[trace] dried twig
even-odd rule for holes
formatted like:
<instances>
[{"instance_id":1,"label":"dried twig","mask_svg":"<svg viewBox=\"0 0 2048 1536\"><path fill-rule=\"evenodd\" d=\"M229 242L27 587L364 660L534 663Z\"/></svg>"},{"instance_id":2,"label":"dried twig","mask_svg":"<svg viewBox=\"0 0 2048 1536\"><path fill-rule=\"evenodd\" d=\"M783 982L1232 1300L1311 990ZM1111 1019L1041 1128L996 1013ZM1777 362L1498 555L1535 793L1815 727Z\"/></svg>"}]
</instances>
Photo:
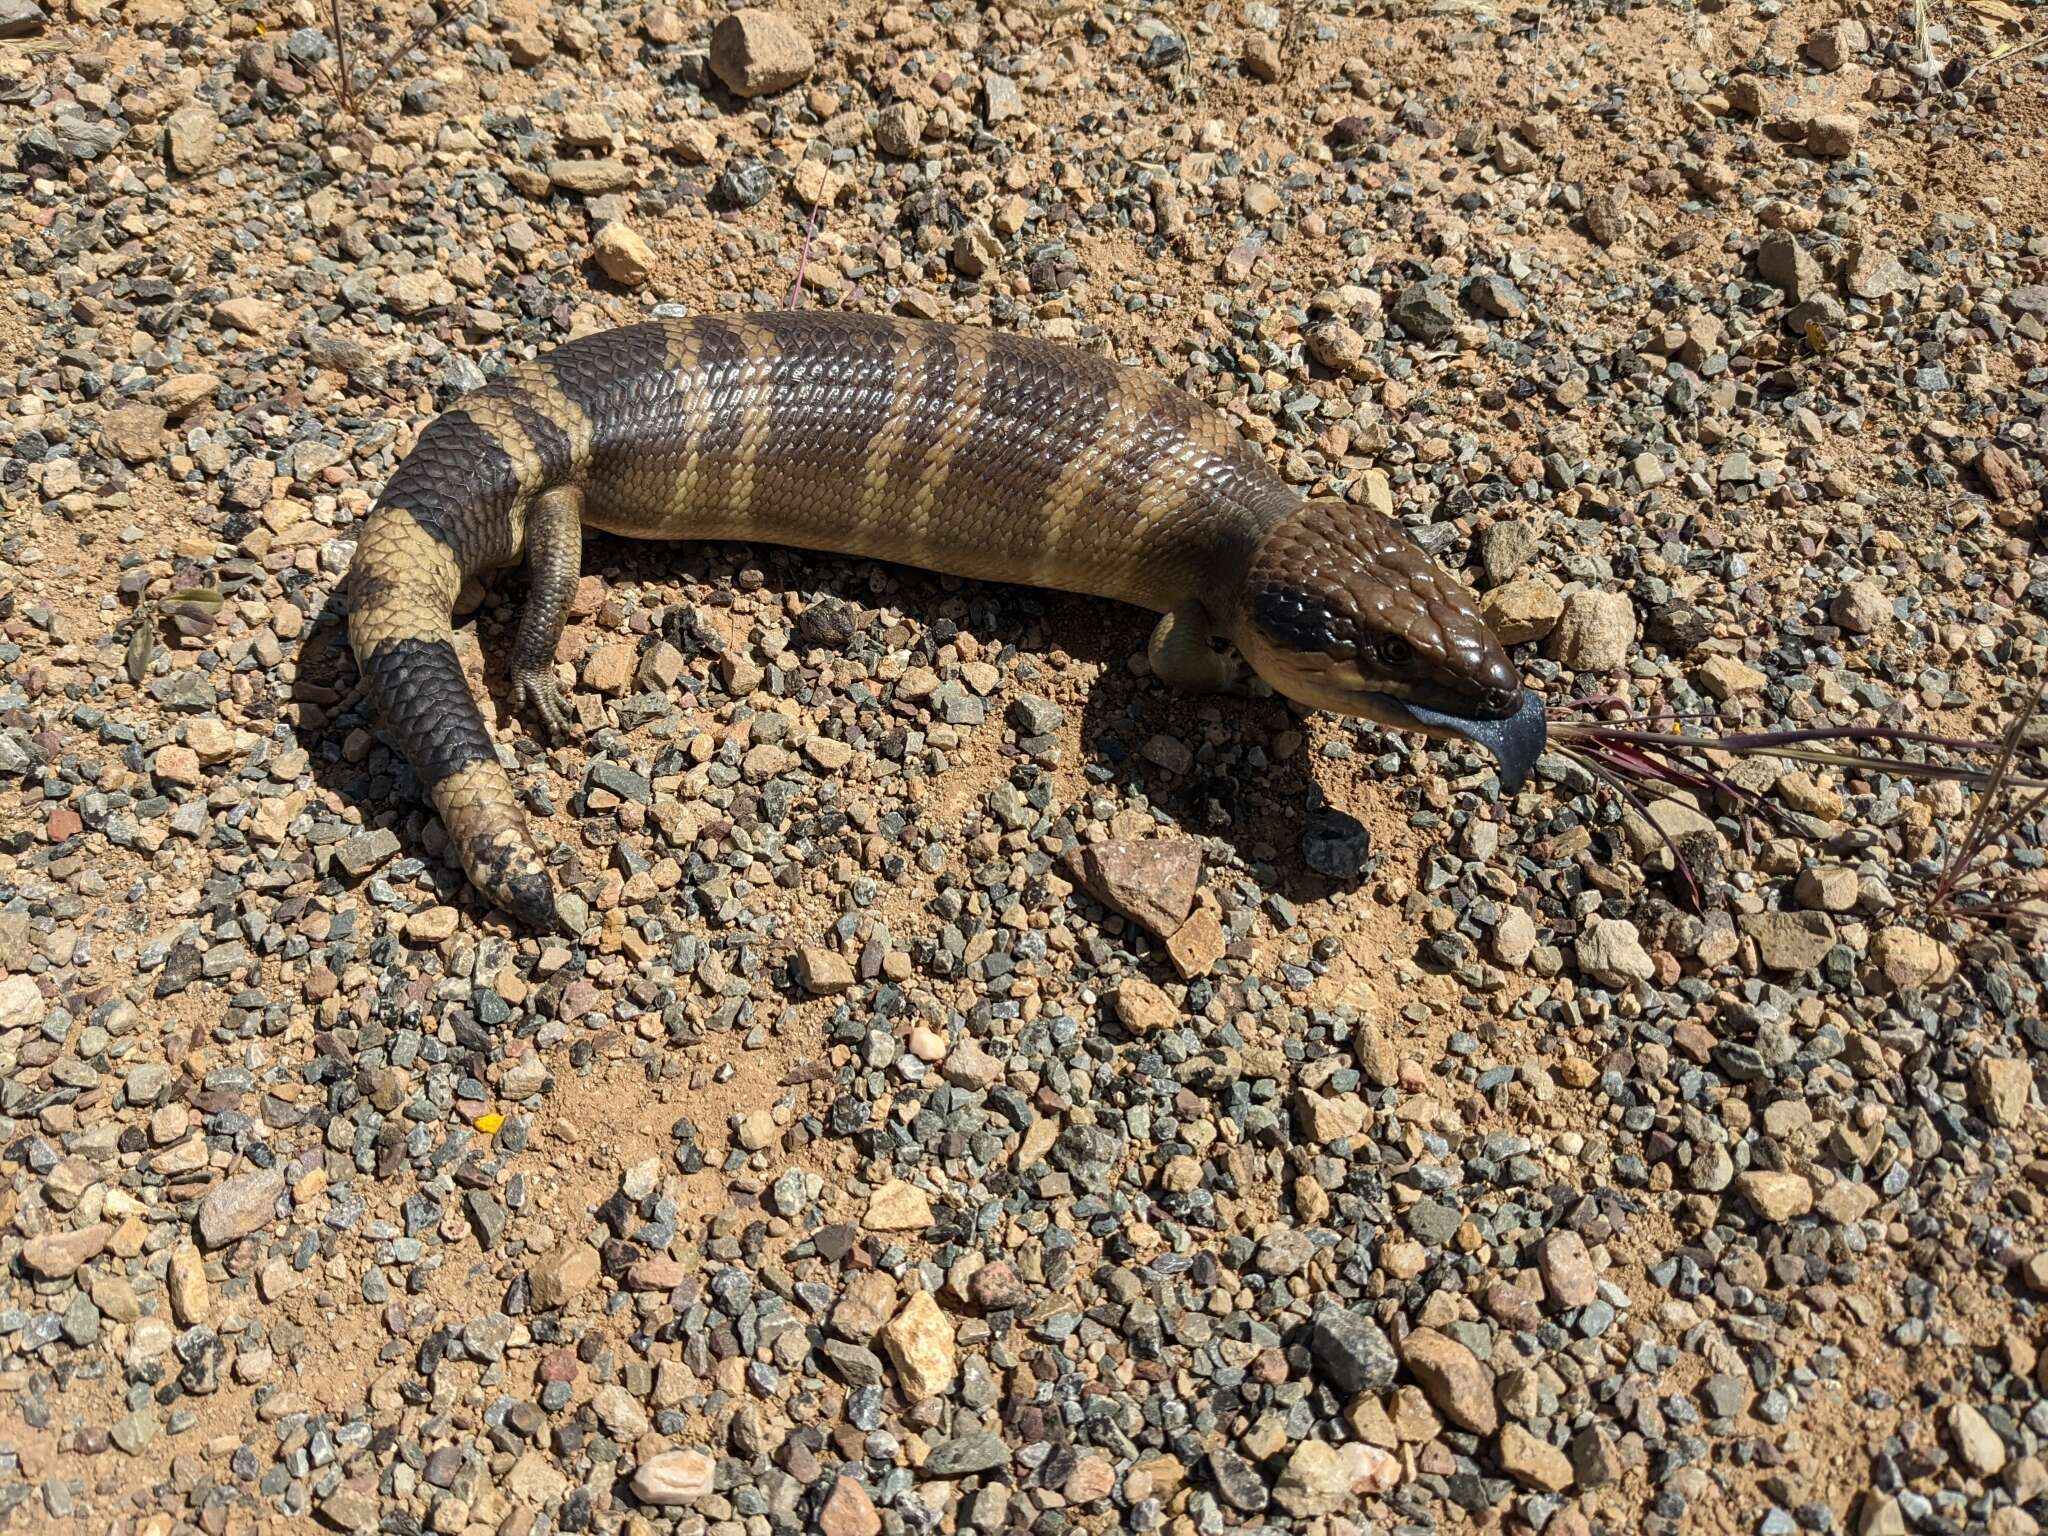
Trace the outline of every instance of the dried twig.
<instances>
[{"instance_id":1,"label":"dried twig","mask_svg":"<svg viewBox=\"0 0 2048 1536\"><path fill-rule=\"evenodd\" d=\"M421 45L435 32L445 25L459 13L463 7L451 4L444 10L437 10L432 19L416 28L404 43L393 49L376 67L372 84L377 85L388 79L393 68L403 56Z\"/></svg>"},{"instance_id":2,"label":"dried twig","mask_svg":"<svg viewBox=\"0 0 2048 1536\"><path fill-rule=\"evenodd\" d=\"M1696 877L1683 852L1665 829L1650 813L1649 808L1622 775L1595 756L1577 751L1567 746L1560 748L1568 757L1577 762L1596 778L1607 784L1622 796L1658 837L1672 857L1676 871L1684 882L1689 902L1695 912L1702 910L1703 900Z\"/></svg>"},{"instance_id":3,"label":"dried twig","mask_svg":"<svg viewBox=\"0 0 2048 1536\"><path fill-rule=\"evenodd\" d=\"M819 209L815 205L807 218L804 244L800 249L794 276L785 307L792 310L799 308L801 301L801 286L819 224Z\"/></svg>"},{"instance_id":4,"label":"dried twig","mask_svg":"<svg viewBox=\"0 0 2048 1536\"><path fill-rule=\"evenodd\" d=\"M1681 851L1649 816L1638 790L1664 795L1683 791L1706 799L1717 795L1742 808L1784 819L1777 809L1712 768L1709 755L1729 757L1768 756L1849 771L1969 785L1979 791L1979 803L1965 834L1927 896L1927 906L1957 910L1963 883L1979 859L2048 806L2048 781L2014 773L2025 724L2048 697L2046 678L2000 741L1978 740L1883 726L1809 728L1710 735L1678 733L1676 719L1614 723L1566 718L1551 723L1554 747L1623 797L1658 832L1672 852L1689 895L1698 898L1698 884ZM1990 769L1838 748L1875 742L1892 747L1927 746L1950 752L1997 754ZM1981 916L2020 905L1989 900L1989 892L1972 890L1976 897L1962 909ZM1579 700L1567 708L1600 708L1621 700Z\"/></svg>"},{"instance_id":5,"label":"dried twig","mask_svg":"<svg viewBox=\"0 0 2048 1536\"><path fill-rule=\"evenodd\" d=\"M373 65L365 88L359 92L354 79L347 48L343 0L329 0L330 13L329 36L336 50L335 95L345 114L359 118L368 95L390 79L394 68L404 56L417 48L463 9L456 4L436 11L431 19L413 30L407 38Z\"/></svg>"},{"instance_id":6,"label":"dried twig","mask_svg":"<svg viewBox=\"0 0 2048 1536\"><path fill-rule=\"evenodd\" d=\"M2044 696L2048 696L2048 675L2044 675L2028 705L2016 713L2000 746L1999 755L1963 839L1929 894L1928 905L1952 905L1960 884L1985 850L2002 840L2048 798L2048 786L2014 778L2011 772L2028 721L2040 709ZM2002 821L1992 822L1993 810L2009 787L2033 790L2031 796L2022 800Z\"/></svg>"},{"instance_id":7,"label":"dried twig","mask_svg":"<svg viewBox=\"0 0 2048 1536\"><path fill-rule=\"evenodd\" d=\"M352 117L359 117L359 103L352 76L347 47L343 10L343 0L330 0L330 38L336 52L336 95L345 113Z\"/></svg>"}]
</instances>

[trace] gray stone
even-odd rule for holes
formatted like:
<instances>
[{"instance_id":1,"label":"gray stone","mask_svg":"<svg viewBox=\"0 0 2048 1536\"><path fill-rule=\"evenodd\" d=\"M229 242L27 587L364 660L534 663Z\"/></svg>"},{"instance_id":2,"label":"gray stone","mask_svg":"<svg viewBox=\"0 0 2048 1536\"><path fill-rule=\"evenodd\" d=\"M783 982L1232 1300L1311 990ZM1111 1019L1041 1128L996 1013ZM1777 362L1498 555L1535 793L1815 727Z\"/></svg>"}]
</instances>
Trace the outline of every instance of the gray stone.
<instances>
[{"instance_id":1,"label":"gray stone","mask_svg":"<svg viewBox=\"0 0 2048 1536\"><path fill-rule=\"evenodd\" d=\"M922 1477L952 1479L993 1470L1007 1465L1010 1459L1009 1448L1000 1436L992 1434L973 1434L942 1441L932 1449L920 1473Z\"/></svg>"},{"instance_id":2,"label":"gray stone","mask_svg":"<svg viewBox=\"0 0 2048 1536\"><path fill-rule=\"evenodd\" d=\"M400 853L401 846L396 834L389 829L381 828L346 838L335 850L335 859L350 878L360 880Z\"/></svg>"},{"instance_id":3,"label":"gray stone","mask_svg":"<svg viewBox=\"0 0 2048 1536\"><path fill-rule=\"evenodd\" d=\"M1825 276L1817 259L1801 245L1792 233L1777 230L1764 238L1758 250L1758 270L1763 279L1779 288L1789 304L1799 304L1811 298L1825 286Z\"/></svg>"},{"instance_id":4,"label":"gray stone","mask_svg":"<svg viewBox=\"0 0 2048 1536\"><path fill-rule=\"evenodd\" d=\"M1398 1369L1398 1357L1380 1325L1360 1312L1330 1306L1317 1313L1310 1324L1309 1349L1320 1372L1345 1393L1379 1391L1392 1384Z\"/></svg>"},{"instance_id":5,"label":"gray stone","mask_svg":"<svg viewBox=\"0 0 2048 1536\"><path fill-rule=\"evenodd\" d=\"M35 0L0 0L0 38L16 38L40 35L47 23L47 17Z\"/></svg>"},{"instance_id":6,"label":"gray stone","mask_svg":"<svg viewBox=\"0 0 2048 1536\"><path fill-rule=\"evenodd\" d=\"M1418 282L1408 286L1398 294L1388 312L1393 324L1409 339L1428 345L1444 341L1456 326L1457 316L1451 300L1440 287L1432 283Z\"/></svg>"}]
</instances>

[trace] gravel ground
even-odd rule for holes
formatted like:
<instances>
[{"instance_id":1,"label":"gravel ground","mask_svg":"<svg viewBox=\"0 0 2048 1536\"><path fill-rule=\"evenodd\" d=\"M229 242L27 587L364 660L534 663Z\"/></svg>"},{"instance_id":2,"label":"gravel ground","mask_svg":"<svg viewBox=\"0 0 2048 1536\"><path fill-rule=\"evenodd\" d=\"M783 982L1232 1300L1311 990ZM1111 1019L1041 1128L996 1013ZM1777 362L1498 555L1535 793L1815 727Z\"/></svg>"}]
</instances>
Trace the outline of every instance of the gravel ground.
<instances>
[{"instance_id":1,"label":"gravel ground","mask_svg":"<svg viewBox=\"0 0 2048 1536\"><path fill-rule=\"evenodd\" d=\"M1996 734L2048 661L2048 573L2038 549L2048 411L2047 67L2039 11L1858 12L1814 4L1359 7L1129 7L803 6L740 16L614 4L349 7L360 103L342 112L323 6L0 0L0 1499L12 1530L501 1532L1370 1531L2033 1533L2048 1510L2048 1170L2033 1053L2048 1043L2042 929L1930 915L1920 897L1972 809L1953 786L1732 764L1773 820L1719 803L1630 812L1560 757L1512 800L1473 753L1263 704L1174 698L1143 676L1144 618L1106 604L771 550L595 542L562 653L583 735L544 751L500 691L520 578L469 595L460 646L585 922L575 943L518 937L481 912L363 706L332 599L359 517L429 414L513 356L654 307L895 309L1061 338L1160 370L1236 415L1291 480L1389 507L1472 581L1544 692L1751 725L1866 722ZM2006 851L2004 873L2048 896L2038 832ZM1700 878L1694 911L1663 835Z\"/></svg>"}]
</instances>

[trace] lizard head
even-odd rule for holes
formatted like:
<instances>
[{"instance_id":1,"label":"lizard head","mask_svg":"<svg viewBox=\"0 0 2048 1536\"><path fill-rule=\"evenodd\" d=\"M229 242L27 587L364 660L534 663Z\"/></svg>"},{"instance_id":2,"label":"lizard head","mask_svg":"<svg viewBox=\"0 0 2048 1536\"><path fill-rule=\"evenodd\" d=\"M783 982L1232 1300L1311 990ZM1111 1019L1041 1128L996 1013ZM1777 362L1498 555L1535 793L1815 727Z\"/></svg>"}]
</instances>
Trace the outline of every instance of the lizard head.
<instances>
[{"instance_id":1,"label":"lizard head","mask_svg":"<svg viewBox=\"0 0 2048 1536\"><path fill-rule=\"evenodd\" d=\"M1472 741L1497 758L1505 790L1518 789L1546 745L1542 699L1525 688L1503 645L1479 615L1468 593L1390 520L1377 512L1331 499L1306 502L1265 532L1248 563L1230 627L1237 649L1274 690L1308 707L1374 720L1381 725Z\"/></svg>"}]
</instances>

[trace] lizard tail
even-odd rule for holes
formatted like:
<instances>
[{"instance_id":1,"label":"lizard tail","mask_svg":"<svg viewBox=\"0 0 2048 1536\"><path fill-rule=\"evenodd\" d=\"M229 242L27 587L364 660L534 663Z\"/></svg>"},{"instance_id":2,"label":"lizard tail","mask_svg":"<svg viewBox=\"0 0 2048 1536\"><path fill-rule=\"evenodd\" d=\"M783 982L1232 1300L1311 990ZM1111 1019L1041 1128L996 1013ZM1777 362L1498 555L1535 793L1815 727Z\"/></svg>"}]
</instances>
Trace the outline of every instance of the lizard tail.
<instances>
[{"instance_id":1,"label":"lizard tail","mask_svg":"<svg viewBox=\"0 0 2048 1536\"><path fill-rule=\"evenodd\" d=\"M540 478L515 460L489 429L458 410L434 421L396 473L363 527L349 578L349 637L376 707L428 793L467 876L493 903L530 928L555 925L554 886L530 838L511 780L500 762L453 647L452 609L463 578L516 559L523 541L523 511Z\"/></svg>"}]
</instances>

